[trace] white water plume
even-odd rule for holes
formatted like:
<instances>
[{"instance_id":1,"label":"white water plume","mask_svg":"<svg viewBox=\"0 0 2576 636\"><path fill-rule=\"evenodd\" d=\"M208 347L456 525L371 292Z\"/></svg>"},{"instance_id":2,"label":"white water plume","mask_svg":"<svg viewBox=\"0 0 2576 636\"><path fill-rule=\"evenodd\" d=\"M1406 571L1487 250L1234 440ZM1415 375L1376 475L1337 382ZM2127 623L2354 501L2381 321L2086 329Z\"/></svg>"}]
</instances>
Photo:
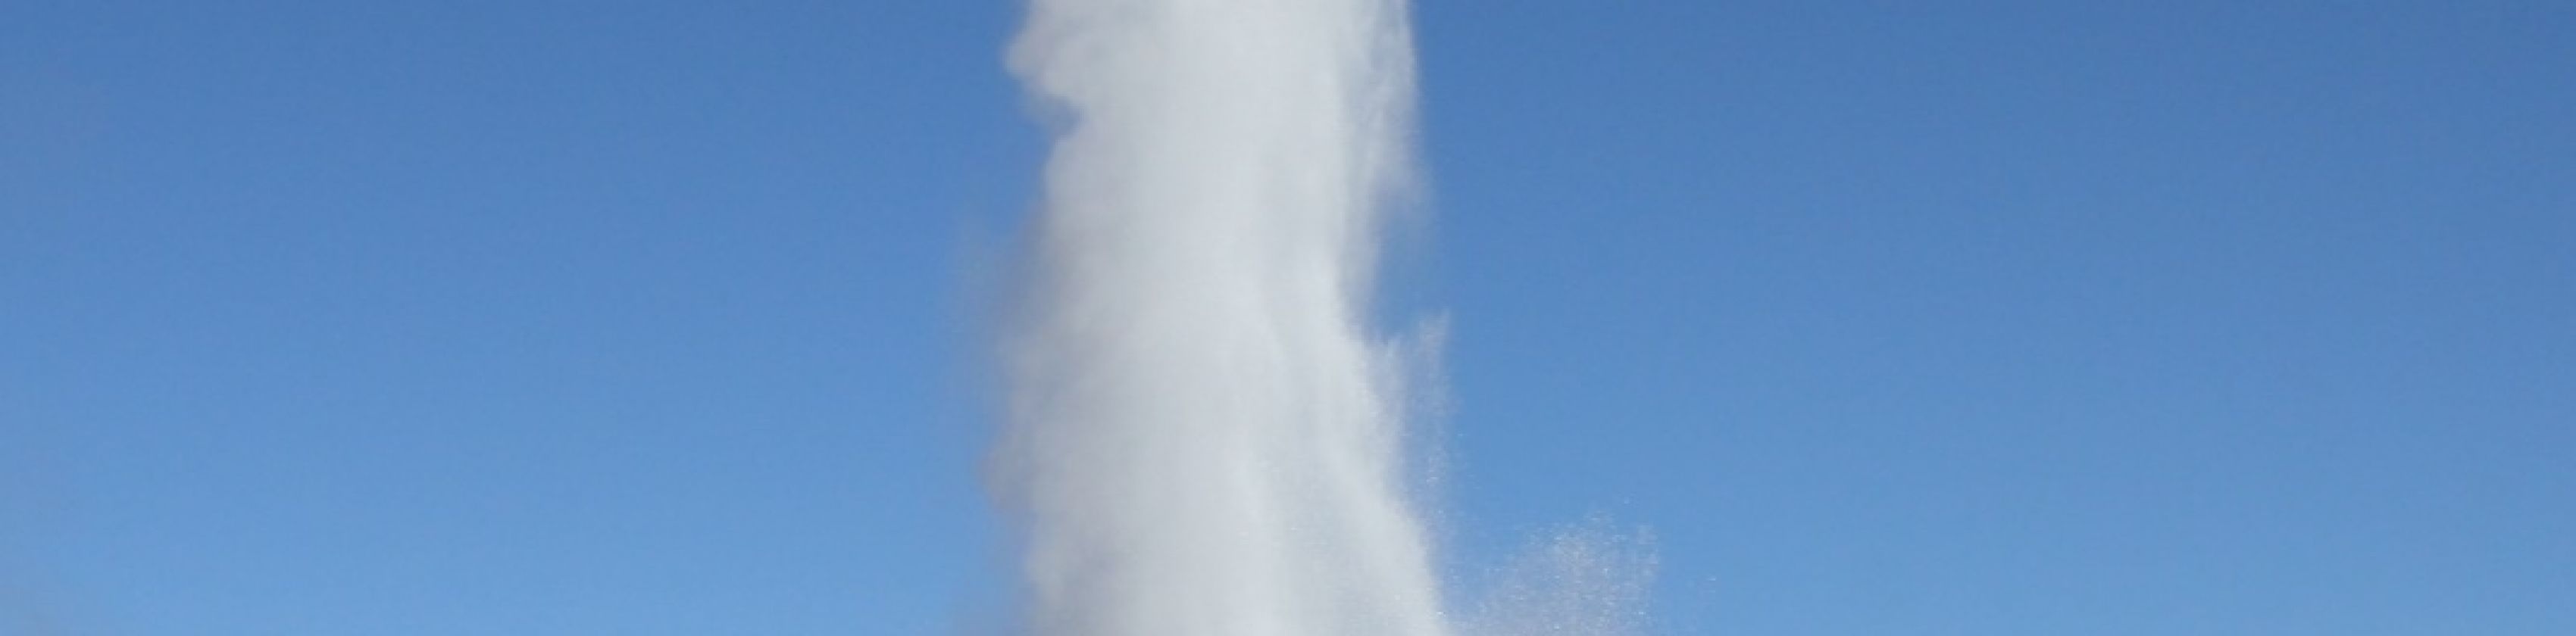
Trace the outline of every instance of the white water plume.
<instances>
[{"instance_id":1,"label":"white water plume","mask_svg":"<svg viewBox=\"0 0 2576 636\"><path fill-rule=\"evenodd\" d=\"M1047 167L1043 209L1034 222L1027 284L1003 347L1009 385L1007 425L991 465L998 495L1025 531L1026 632L1036 636L1444 636L1457 633L1606 635L1632 628L1616 608L1634 607L1628 588L1590 595L1594 553L1560 549L1495 594L1502 603L1540 602L1559 616L1528 617L1479 606L1476 619L1447 618L1428 540L1408 496L1403 353L1370 331L1369 301L1387 198L1409 184L1413 64L1405 0L1029 0L1029 21L1010 52L1010 65L1061 126Z\"/></svg>"},{"instance_id":2,"label":"white water plume","mask_svg":"<svg viewBox=\"0 0 2576 636\"><path fill-rule=\"evenodd\" d=\"M1368 334L1368 305L1383 201L1406 178L1412 66L1405 5L1399 0L1032 0L1028 25L1009 55L1012 67L1035 95L1064 118L1047 170L1026 303L1005 349L1010 383L1009 425L995 459L996 483L1026 528L1027 630L1041 636L1436 636L1447 634L1425 534L1406 501L1402 421L1393 350Z\"/></svg>"}]
</instances>

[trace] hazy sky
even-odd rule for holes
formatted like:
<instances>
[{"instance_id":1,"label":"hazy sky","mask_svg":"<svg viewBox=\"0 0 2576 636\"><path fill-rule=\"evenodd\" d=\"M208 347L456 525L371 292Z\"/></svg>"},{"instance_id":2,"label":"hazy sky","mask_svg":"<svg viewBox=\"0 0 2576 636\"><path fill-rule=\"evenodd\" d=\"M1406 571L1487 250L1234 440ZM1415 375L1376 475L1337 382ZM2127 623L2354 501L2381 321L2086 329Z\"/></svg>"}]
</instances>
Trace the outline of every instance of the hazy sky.
<instances>
[{"instance_id":1,"label":"hazy sky","mask_svg":"<svg viewBox=\"0 0 2576 636\"><path fill-rule=\"evenodd\" d=\"M1651 528L1661 546L1658 619L1670 634L2559 634L2576 632L2576 44L2576 4L2372 1L2270 9L2239 2L1949 3L1419 0L1430 221L1403 237L1390 279L1391 326L1435 310L1451 320L1442 526L1453 574L1469 579L1533 535L1592 514ZM1010 609L1007 540L976 482L987 427L980 348L1043 147L999 61L1017 10L1010 2L571 3L150 2L20 0L0 4L0 633L137 635L402 634L947 634L995 626Z\"/></svg>"}]
</instances>

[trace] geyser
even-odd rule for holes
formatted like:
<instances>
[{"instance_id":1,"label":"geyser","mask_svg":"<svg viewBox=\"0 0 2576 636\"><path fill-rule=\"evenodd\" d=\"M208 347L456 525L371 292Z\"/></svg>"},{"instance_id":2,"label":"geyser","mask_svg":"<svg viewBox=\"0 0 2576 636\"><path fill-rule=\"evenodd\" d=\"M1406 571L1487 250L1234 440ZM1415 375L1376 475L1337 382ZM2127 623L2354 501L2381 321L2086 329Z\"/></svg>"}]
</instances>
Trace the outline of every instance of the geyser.
<instances>
[{"instance_id":1,"label":"geyser","mask_svg":"<svg viewBox=\"0 0 2576 636\"><path fill-rule=\"evenodd\" d=\"M1010 65L1061 125L1047 168L1043 209L1035 221L1028 286L1004 347L1009 385L1008 424L992 465L999 496L1025 526L1029 632L1046 636L1435 636L1449 633L1423 530L1407 503L1398 358L1391 345L1370 335L1368 302L1384 202L1406 179L1413 74L1406 5L1402 0L1031 0L1027 26L1010 51Z\"/></svg>"}]
</instances>

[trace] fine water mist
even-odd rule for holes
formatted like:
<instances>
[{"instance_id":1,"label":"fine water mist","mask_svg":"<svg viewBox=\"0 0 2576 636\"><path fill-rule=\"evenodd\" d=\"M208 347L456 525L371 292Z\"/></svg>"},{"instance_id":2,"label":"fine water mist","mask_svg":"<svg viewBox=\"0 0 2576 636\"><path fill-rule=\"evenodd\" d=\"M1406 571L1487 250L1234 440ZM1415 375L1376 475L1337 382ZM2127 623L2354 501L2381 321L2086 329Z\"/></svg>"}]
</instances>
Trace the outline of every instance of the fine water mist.
<instances>
[{"instance_id":1,"label":"fine water mist","mask_svg":"<svg viewBox=\"0 0 2576 636\"><path fill-rule=\"evenodd\" d=\"M1404 0L1030 0L1028 22L1007 58L1056 132L1041 211L1032 223L1027 278L1002 347L1008 386L1007 423L990 467L998 498L1024 532L1025 631L1041 636L1444 636L1481 623L1447 616L1425 527L1408 498L1403 346L1372 332L1369 300L1387 201L1408 186L1414 65Z\"/></svg>"}]
</instances>

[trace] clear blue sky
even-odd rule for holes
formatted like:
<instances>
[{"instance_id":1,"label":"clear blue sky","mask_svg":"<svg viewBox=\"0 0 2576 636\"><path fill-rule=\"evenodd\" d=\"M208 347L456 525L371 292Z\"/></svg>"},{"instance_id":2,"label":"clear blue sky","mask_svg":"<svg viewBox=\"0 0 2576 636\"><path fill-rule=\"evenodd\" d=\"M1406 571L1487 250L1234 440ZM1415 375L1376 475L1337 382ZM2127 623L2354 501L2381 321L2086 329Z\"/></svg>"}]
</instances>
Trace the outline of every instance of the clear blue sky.
<instances>
[{"instance_id":1,"label":"clear blue sky","mask_svg":"<svg viewBox=\"0 0 2576 636\"><path fill-rule=\"evenodd\" d=\"M1595 513L1654 529L1663 551L1658 616L1668 634L2576 634L2576 36L2576 5L2549 2L2155 3L1564 2L1421 0L1418 9L1433 220L1397 260L1393 301L1450 315L1447 530L1453 567L1467 573L1549 526ZM1016 19L1010 2L237 2L17 1L0 4L0 634L937 634L979 630L1008 610L1004 545L974 480L984 429L976 335L1043 146L997 60Z\"/></svg>"}]
</instances>

